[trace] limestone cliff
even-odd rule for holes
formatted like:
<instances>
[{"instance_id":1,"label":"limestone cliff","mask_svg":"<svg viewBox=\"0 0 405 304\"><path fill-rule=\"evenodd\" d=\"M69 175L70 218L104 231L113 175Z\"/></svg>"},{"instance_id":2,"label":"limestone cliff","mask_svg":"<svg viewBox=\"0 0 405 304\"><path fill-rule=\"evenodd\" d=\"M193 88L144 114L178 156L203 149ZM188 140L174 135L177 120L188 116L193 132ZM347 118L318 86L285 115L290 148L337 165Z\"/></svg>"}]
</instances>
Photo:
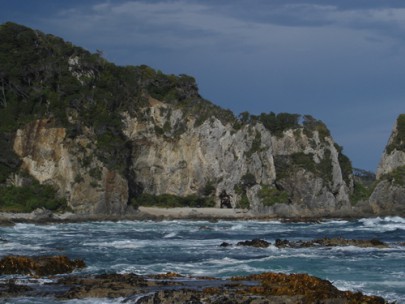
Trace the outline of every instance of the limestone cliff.
<instances>
[{"instance_id":1,"label":"limestone cliff","mask_svg":"<svg viewBox=\"0 0 405 304\"><path fill-rule=\"evenodd\" d=\"M66 128L52 127L52 121L47 119L33 121L23 128L17 130L14 143L14 151L22 159L21 170L27 172L42 184L50 184L55 186L59 195L66 198L69 206L77 213L94 214L123 214L126 209L128 198L128 188L127 181L117 173L106 168L94 155L95 146L89 138L82 136L72 139L66 138Z\"/></svg>"},{"instance_id":2,"label":"limestone cliff","mask_svg":"<svg viewBox=\"0 0 405 304\"><path fill-rule=\"evenodd\" d=\"M6 42L0 53L5 60L0 61L0 144L2 148L0 155L0 183L18 185L23 175L27 173L42 184L52 184L60 197L65 197L70 207L77 213L94 214L123 214L129 210L131 204L138 205L144 203L146 198L153 201L203 196L204 200L197 199L197 206L209 201L220 207L219 194L224 191L231 196L231 207L250 209L258 215L303 216L333 216L350 214L352 209L349 199L353 186L350 161L343 155L341 147L335 144L326 126L309 115L263 113L257 116L243 113L237 118L229 110L225 110L200 97L195 79L186 75L165 75L146 66L119 67L106 61L98 54L92 54L61 39L11 23L0 26L0 36Z\"/></svg>"},{"instance_id":3,"label":"limestone cliff","mask_svg":"<svg viewBox=\"0 0 405 304\"><path fill-rule=\"evenodd\" d=\"M376 176L380 180L383 176L392 172L397 168L405 165L405 134L403 134L405 131L405 114L401 114L397 119L395 123L390 137L381 159L380 163L378 167Z\"/></svg>"},{"instance_id":4,"label":"limestone cliff","mask_svg":"<svg viewBox=\"0 0 405 304\"><path fill-rule=\"evenodd\" d=\"M207 184L213 185L217 197L224 190L233 197L231 201L234 207L247 207L259 214L275 214L283 216L312 216L350 213L349 195L352 187L351 176L347 176L348 182L344 180L339 158L340 153L329 134L321 136L318 130L309 131L301 124L275 135L259 121L243 124L236 129L231 123L223 123L214 115L196 126L196 116L185 116L182 110L150 98L150 106L142 110L147 113L148 119L140 119L124 113L124 132L133 144L131 169L138 185L142 186L144 192L158 195L167 193L179 196L186 196L192 194L202 194ZM177 135L176 126L183 121L186 125L182 133Z\"/></svg>"},{"instance_id":5,"label":"limestone cliff","mask_svg":"<svg viewBox=\"0 0 405 304\"><path fill-rule=\"evenodd\" d=\"M405 114L401 114L397 119L387 145L382 156L377 172L377 183L375 188L369 199L370 206L375 214L388 215L405 215Z\"/></svg>"}]
</instances>

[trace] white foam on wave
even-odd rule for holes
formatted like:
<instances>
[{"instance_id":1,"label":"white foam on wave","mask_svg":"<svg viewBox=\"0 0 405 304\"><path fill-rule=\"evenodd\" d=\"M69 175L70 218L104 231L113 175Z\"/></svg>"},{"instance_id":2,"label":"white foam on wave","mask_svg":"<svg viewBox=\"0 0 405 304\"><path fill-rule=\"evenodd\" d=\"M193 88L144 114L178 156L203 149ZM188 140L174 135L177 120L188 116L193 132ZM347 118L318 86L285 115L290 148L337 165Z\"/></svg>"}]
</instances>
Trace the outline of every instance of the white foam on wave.
<instances>
[{"instance_id":1,"label":"white foam on wave","mask_svg":"<svg viewBox=\"0 0 405 304\"><path fill-rule=\"evenodd\" d=\"M233 273L250 274L263 272L263 269L256 267L254 267L248 264L240 264L236 265L232 265L232 267L225 267L218 269L214 270L216 276L223 276L224 274Z\"/></svg>"},{"instance_id":2,"label":"white foam on wave","mask_svg":"<svg viewBox=\"0 0 405 304\"><path fill-rule=\"evenodd\" d=\"M337 281L332 281L333 285L340 290L347 291L351 291L355 292L359 291L367 295L373 295L380 296L387 300L390 303L404 303L405 298L403 295L399 295L394 292L386 292L373 288L373 290L370 290L369 284L374 285L380 285L392 287L392 286L399 287L403 287L405 284L404 282L392 281L368 282L351 281L335 280Z\"/></svg>"},{"instance_id":3,"label":"white foam on wave","mask_svg":"<svg viewBox=\"0 0 405 304\"><path fill-rule=\"evenodd\" d=\"M10 242L5 242L7 243L3 243L0 249L0 251L4 251L15 250L21 251L30 250L28 251L35 250L39 250L44 249L43 247L39 246L35 246L31 244L25 244Z\"/></svg>"},{"instance_id":4,"label":"white foam on wave","mask_svg":"<svg viewBox=\"0 0 405 304\"><path fill-rule=\"evenodd\" d=\"M335 280L337 281L332 281L333 285L340 290L345 291L356 291L361 290L365 287L365 283L356 281L351 281Z\"/></svg>"},{"instance_id":5,"label":"white foam on wave","mask_svg":"<svg viewBox=\"0 0 405 304\"><path fill-rule=\"evenodd\" d=\"M143 247L143 244L138 241L128 240L121 240L123 241L103 242L90 242L82 244L85 246L96 247L111 247L121 249L132 249L139 248Z\"/></svg>"},{"instance_id":6,"label":"white foam on wave","mask_svg":"<svg viewBox=\"0 0 405 304\"><path fill-rule=\"evenodd\" d=\"M173 232L169 233L163 236L163 238L172 238L177 236L177 233L176 232Z\"/></svg>"},{"instance_id":7,"label":"white foam on wave","mask_svg":"<svg viewBox=\"0 0 405 304\"><path fill-rule=\"evenodd\" d=\"M373 284L375 284L382 285L392 287L396 287L405 288L405 281L398 280L394 281L390 281L384 280L385 281L380 281Z\"/></svg>"},{"instance_id":8,"label":"white foam on wave","mask_svg":"<svg viewBox=\"0 0 405 304\"><path fill-rule=\"evenodd\" d=\"M346 220L331 220L329 221L324 221L320 223L323 224L336 224L343 225L348 223L348 221Z\"/></svg>"},{"instance_id":9,"label":"white foam on wave","mask_svg":"<svg viewBox=\"0 0 405 304\"><path fill-rule=\"evenodd\" d=\"M207 264L218 265L222 266L227 265L231 265L243 263L245 263L248 261L242 261L235 259L227 257L223 257L225 258L217 259L210 259L204 262Z\"/></svg>"},{"instance_id":10,"label":"white foam on wave","mask_svg":"<svg viewBox=\"0 0 405 304\"><path fill-rule=\"evenodd\" d=\"M372 226L380 224L385 222L386 223L400 223L405 224L405 218L404 218L397 216L387 216L389 217L380 218L382 217L370 218L365 218L358 220L361 222L365 225L368 226Z\"/></svg>"},{"instance_id":11,"label":"white foam on wave","mask_svg":"<svg viewBox=\"0 0 405 304\"><path fill-rule=\"evenodd\" d=\"M240 223L235 225L234 225L228 230L236 231L240 230L244 230L245 226L244 224Z\"/></svg>"},{"instance_id":12,"label":"white foam on wave","mask_svg":"<svg viewBox=\"0 0 405 304\"><path fill-rule=\"evenodd\" d=\"M397 216L394 216L390 217L386 217L385 216L384 221L390 222L403 223L405 224L405 218L404 218Z\"/></svg>"},{"instance_id":13,"label":"white foam on wave","mask_svg":"<svg viewBox=\"0 0 405 304\"><path fill-rule=\"evenodd\" d=\"M364 228L374 230L383 231L386 231L405 230L405 218L395 216L391 217L387 217L381 218L382 217L370 218L361 219L358 221L362 223Z\"/></svg>"},{"instance_id":14,"label":"white foam on wave","mask_svg":"<svg viewBox=\"0 0 405 304\"><path fill-rule=\"evenodd\" d=\"M77 299L64 301L63 303L70 304L109 304L124 303L122 302L126 299L122 297L119 298L115 298L111 299L107 298L95 298ZM132 302L135 303L137 302Z\"/></svg>"},{"instance_id":15,"label":"white foam on wave","mask_svg":"<svg viewBox=\"0 0 405 304\"><path fill-rule=\"evenodd\" d=\"M378 217L374 218L368 218L360 219L359 222L360 222L364 225L363 226L369 227L373 227L380 224L383 220L381 217Z\"/></svg>"},{"instance_id":16,"label":"white foam on wave","mask_svg":"<svg viewBox=\"0 0 405 304\"><path fill-rule=\"evenodd\" d=\"M284 223L278 220L262 221L252 220L248 220L245 222L256 224L254 225L258 224L267 226L276 225L284 224Z\"/></svg>"},{"instance_id":17,"label":"white foam on wave","mask_svg":"<svg viewBox=\"0 0 405 304\"><path fill-rule=\"evenodd\" d=\"M307 259L315 259L323 257L321 256L323 255L316 251L308 251L304 250L299 252L298 253L296 249L278 249L278 254L269 256L265 259L271 260L284 259L294 258Z\"/></svg>"},{"instance_id":18,"label":"white foam on wave","mask_svg":"<svg viewBox=\"0 0 405 304\"><path fill-rule=\"evenodd\" d=\"M365 247L361 247L350 245L348 246L337 246L329 248L325 248L329 250L329 251L336 252L364 252L373 252L377 250L380 251L387 251L394 250L391 248L383 248Z\"/></svg>"},{"instance_id":19,"label":"white foam on wave","mask_svg":"<svg viewBox=\"0 0 405 304\"><path fill-rule=\"evenodd\" d=\"M15 230L20 230L29 229L27 228L32 229L32 227L35 227L35 224L22 223L18 223L13 226L14 231Z\"/></svg>"},{"instance_id":20,"label":"white foam on wave","mask_svg":"<svg viewBox=\"0 0 405 304\"><path fill-rule=\"evenodd\" d=\"M15 283L18 285L35 285L40 284L38 285L50 284L55 282L56 281L48 278L19 278L15 280Z\"/></svg>"}]
</instances>

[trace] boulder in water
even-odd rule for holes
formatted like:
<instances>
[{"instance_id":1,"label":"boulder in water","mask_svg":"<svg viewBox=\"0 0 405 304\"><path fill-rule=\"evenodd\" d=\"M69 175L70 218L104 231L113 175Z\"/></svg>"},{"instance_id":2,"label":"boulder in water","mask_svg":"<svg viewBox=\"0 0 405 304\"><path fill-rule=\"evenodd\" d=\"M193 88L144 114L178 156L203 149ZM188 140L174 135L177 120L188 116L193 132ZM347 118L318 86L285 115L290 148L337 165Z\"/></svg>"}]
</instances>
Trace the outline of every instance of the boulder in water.
<instances>
[{"instance_id":1,"label":"boulder in water","mask_svg":"<svg viewBox=\"0 0 405 304\"><path fill-rule=\"evenodd\" d=\"M260 248L266 248L270 246L272 244L264 240L258 239L254 239L252 240L242 241L237 243L238 246L248 246Z\"/></svg>"},{"instance_id":2,"label":"boulder in water","mask_svg":"<svg viewBox=\"0 0 405 304\"><path fill-rule=\"evenodd\" d=\"M30 275L45 276L59 274L70 273L74 270L79 268L83 268L86 266L83 260L72 260L65 256L39 256L35 257L19 256L5 256L0 261L0 274L21 274Z\"/></svg>"}]
</instances>

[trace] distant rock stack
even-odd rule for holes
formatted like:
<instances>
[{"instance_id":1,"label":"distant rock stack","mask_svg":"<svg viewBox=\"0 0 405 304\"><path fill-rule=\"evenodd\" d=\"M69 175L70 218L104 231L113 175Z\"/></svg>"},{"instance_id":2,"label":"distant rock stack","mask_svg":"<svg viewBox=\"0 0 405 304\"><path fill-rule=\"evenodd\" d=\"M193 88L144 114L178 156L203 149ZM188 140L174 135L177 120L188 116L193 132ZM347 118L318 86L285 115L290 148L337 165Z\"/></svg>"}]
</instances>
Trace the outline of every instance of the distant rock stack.
<instances>
[{"instance_id":1,"label":"distant rock stack","mask_svg":"<svg viewBox=\"0 0 405 304\"><path fill-rule=\"evenodd\" d=\"M377 172L377 183L375 189L371 195L369 201L374 213L380 215L405 215L405 114L400 114L397 119L390 137L381 159Z\"/></svg>"}]
</instances>

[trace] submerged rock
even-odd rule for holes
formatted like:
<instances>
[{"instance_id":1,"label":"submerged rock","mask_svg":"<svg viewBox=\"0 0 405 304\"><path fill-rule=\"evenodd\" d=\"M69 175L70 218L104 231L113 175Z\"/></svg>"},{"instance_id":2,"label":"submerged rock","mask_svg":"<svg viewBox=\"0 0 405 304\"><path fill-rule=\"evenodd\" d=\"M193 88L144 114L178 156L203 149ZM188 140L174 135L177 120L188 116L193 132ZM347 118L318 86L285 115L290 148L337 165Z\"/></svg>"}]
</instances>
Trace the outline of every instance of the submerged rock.
<instances>
[{"instance_id":1,"label":"submerged rock","mask_svg":"<svg viewBox=\"0 0 405 304\"><path fill-rule=\"evenodd\" d=\"M84 268L86 266L83 260L71 260L65 256L41 256L37 257L15 256L5 256L0 261L0 274L20 274L41 276L45 276L59 274L70 273L76 269L80 268Z\"/></svg>"},{"instance_id":2,"label":"submerged rock","mask_svg":"<svg viewBox=\"0 0 405 304\"><path fill-rule=\"evenodd\" d=\"M326 247L347 246L353 246L365 248L371 247L374 248L385 248L390 247L385 243L377 239L365 240L359 240L339 238L323 238L321 239L316 239L308 241L293 241L277 239L275 242L275 246L279 248L297 248L320 247Z\"/></svg>"},{"instance_id":3,"label":"submerged rock","mask_svg":"<svg viewBox=\"0 0 405 304\"><path fill-rule=\"evenodd\" d=\"M0 297L11 297L30 292L34 289L28 286L16 284L15 280L11 279L3 283L0 283Z\"/></svg>"},{"instance_id":4,"label":"submerged rock","mask_svg":"<svg viewBox=\"0 0 405 304\"><path fill-rule=\"evenodd\" d=\"M144 288L149 285L144 277L134 274L104 274L91 277L75 277L63 279L59 282L66 286L70 286L70 290L57 297L67 299L98 298L109 298L128 297L135 293L142 293Z\"/></svg>"},{"instance_id":5,"label":"submerged rock","mask_svg":"<svg viewBox=\"0 0 405 304\"><path fill-rule=\"evenodd\" d=\"M237 243L237 246L248 246L260 248L266 248L270 246L272 244L264 240L258 239L254 239L252 240L242 241Z\"/></svg>"}]
</instances>

